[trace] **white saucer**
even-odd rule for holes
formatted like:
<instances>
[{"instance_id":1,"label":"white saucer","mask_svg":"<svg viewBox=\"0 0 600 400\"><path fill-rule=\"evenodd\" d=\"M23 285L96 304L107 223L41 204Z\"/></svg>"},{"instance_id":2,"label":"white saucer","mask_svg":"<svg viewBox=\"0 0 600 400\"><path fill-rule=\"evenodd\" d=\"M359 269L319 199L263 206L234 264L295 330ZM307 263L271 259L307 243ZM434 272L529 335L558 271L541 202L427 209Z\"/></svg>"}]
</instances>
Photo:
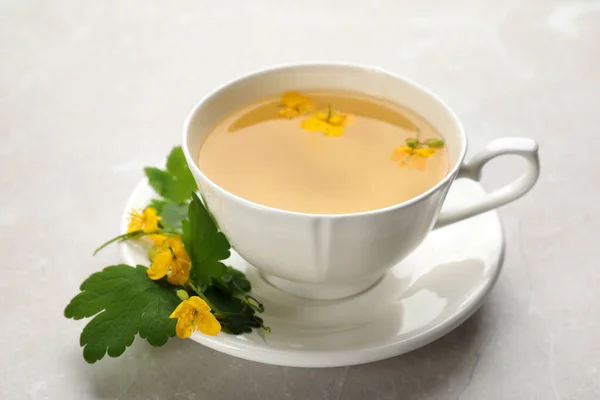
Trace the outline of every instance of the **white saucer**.
<instances>
[{"instance_id":1,"label":"white saucer","mask_svg":"<svg viewBox=\"0 0 600 400\"><path fill-rule=\"evenodd\" d=\"M261 316L272 331L235 336L223 333L213 338L196 332L191 339L213 349L236 357L269 364L300 367L337 367L371 362L400 355L432 342L454 329L474 313L492 288L500 272L504 251L503 231L497 212L490 212L432 232L421 246L371 289L348 299L329 301L306 300L283 292L267 283L258 271L234 252L227 263L246 273L253 286L253 295L265 305L265 311ZM460 180L454 183L447 200L447 205L461 204L481 197L486 192L479 184L468 180ZM145 180L136 187L127 205L121 227L122 231L126 230L128 213L131 208L143 208L156 196ZM122 244L122 252L125 263L148 265L147 252L129 244Z\"/></svg>"}]
</instances>

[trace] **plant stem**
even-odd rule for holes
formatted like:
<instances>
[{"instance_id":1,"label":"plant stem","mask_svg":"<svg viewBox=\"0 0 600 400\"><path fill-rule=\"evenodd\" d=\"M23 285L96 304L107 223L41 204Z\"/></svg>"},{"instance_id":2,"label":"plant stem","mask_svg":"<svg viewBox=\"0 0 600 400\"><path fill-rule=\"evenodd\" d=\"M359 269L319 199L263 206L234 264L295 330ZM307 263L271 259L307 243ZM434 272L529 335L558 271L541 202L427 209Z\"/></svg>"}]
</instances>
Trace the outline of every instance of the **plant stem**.
<instances>
[{"instance_id":1,"label":"plant stem","mask_svg":"<svg viewBox=\"0 0 600 400\"><path fill-rule=\"evenodd\" d=\"M252 296L248 295L244 295L243 300L245 304L246 304L256 311L260 313L264 312L264 308L263 304L258 301L257 299Z\"/></svg>"},{"instance_id":2,"label":"plant stem","mask_svg":"<svg viewBox=\"0 0 600 400\"><path fill-rule=\"evenodd\" d=\"M139 236L144 233L142 230L138 230L120 235L104 243L94 251L93 255L95 255L101 250L110 244L119 241L123 241L135 238Z\"/></svg>"},{"instance_id":3,"label":"plant stem","mask_svg":"<svg viewBox=\"0 0 600 400\"><path fill-rule=\"evenodd\" d=\"M195 285L188 281L187 284L191 289L209 305L213 310L217 310L217 309L210 301Z\"/></svg>"}]
</instances>

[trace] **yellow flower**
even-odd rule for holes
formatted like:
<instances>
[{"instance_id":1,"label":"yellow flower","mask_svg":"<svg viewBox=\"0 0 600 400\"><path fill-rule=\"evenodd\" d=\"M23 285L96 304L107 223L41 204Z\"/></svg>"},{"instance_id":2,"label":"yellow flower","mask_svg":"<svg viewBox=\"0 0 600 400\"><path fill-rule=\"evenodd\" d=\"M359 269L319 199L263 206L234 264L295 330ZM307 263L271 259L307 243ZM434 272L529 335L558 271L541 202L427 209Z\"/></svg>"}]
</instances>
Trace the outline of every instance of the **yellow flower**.
<instances>
[{"instance_id":1,"label":"yellow flower","mask_svg":"<svg viewBox=\"0 0 600 400\"><path fill-rule=\"evenodd\" d=\"M314 103L307 97L295 92L288 92L283 95L281 103L279 112L279 116L284 118L291 119L304 115L310 112L314 109Z\"/></svg>"},{"instance_id":2,"label":"yellow flower","mask_svg":"<svg viewBox=\"0 0 600 400\"><path fill-rule=\"evenodd\" d=\"M148 277L153 280L157 280L163 278L166 274L168 282L174 285L182 285L188 281L191 264L190 258L184 247L180 237L167 237L156 251L152 259L152 263L147 272Z\"/></svg>"},{"instance_id":3,"label":"yellow flower","mask_svg":"<svg viewBox=\"0 0 600 400\"><path fill-rule=\"evenodd\" d=\"M158 231L158 223L162 218L157 215L157 210L151 207L147 207L142 211L138 209L131 210L130 217L128 228L128 233L141 230L146 233L150 233Z\"/></svg>"},{"instance_id":4,"label":"yellow flower","mask_svg":"<svg viewBox=\"0 0 600 400\"><path fill-rule=\"evenodd\" d=\"M217 335L221 329L221 325L212 313L210 307L204 300L197 296L193 296L188 299L180 303L170 316L170 318L177 318L176 332L178 337L182 338L188 338L196 329L207 335L213 336Z\"/></svg>"},{"instance_id":5,"label":"yellow flower","mask_svg":"<svg viewBox=\"0 0 600 400\"><path fill-rule=\"evenodd\" d=\"M407 165L408 161L411 161L411 166L416 169L423 171L426 166L426 159L434 155L437 150L436 148L431 148L427 147L423 148L416 148L409 146L400 146L393 151L391 158L402 166Z\"/></svg>"},{"instance_id":6,"label":"yellow flower","mask_svg":"<svg viewBox=\"0 0 600 400\"><path fill-rule=\"evenodd\" d=\"M151 234L147 237L154 243L152 244L156 247L158 247L162 246L168 237L167 235L163 234Z\"/></svg>"},{"instance_id":7,"label":"yellow flower","mask_svg":"<svg viewBox=\"0 0 600 400\"><path fill-rule=\"evenodd\" d=\"M344 128L353 123L353 116L333 111L332 110L330 105L328 111L315 113L312 117L306 119L301 122L301 127L307 131L316 132L320 131L327 136L335 137L340 136L344 133Z\"/></svg>"}]
</instances>

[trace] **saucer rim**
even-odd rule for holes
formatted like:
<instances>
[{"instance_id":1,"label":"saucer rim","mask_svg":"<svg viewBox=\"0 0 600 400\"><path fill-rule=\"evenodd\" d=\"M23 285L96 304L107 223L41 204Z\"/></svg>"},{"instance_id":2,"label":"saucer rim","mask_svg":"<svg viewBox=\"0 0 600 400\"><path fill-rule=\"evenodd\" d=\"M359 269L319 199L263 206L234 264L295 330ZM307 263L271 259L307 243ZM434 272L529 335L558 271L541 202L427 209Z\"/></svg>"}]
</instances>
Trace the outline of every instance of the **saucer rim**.
<instances>
[{"instance_id":1,"label":"saucer rim","mask_svg":"<svg viewBox=\"0 0 600 400\"><path fill-rule=\"evenodd\" d=\"M383 360L404 354L429 344L454 330L472 316L481 306L483 302L495 285L503 268L506 246L505 231L497 210L492 210L485 214L493 214L495 224L500 230L500 244L497 259L490 263L494 270L487 275L485 284L469 302L469 303L422 333L396 341L368 346L356 346L344 349L330 350L281 349L244 339L244 335L235 336L223 333L213 337L196 332L190 336L191 340L217 351L239 358L260 363L287 367L322 368L340 367L364 364ZM135 207L140 192L150 187L144 178L135 187L127 201L126 207L121 219L121 232L126 231L130 210ZM136 264L131 245L126 242L120 244L121 257L126 264ZM472 181L483 192L488 193L480 183Z\"/></svg>"}]
</instances>

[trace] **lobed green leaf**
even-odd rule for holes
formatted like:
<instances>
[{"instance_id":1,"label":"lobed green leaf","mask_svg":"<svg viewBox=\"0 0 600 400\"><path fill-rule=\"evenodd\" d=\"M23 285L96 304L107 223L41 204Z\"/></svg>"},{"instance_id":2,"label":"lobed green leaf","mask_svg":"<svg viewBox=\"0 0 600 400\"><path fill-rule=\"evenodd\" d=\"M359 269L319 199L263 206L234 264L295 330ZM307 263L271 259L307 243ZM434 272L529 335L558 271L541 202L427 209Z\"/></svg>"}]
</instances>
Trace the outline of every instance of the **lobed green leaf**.
<instances>
[{"instance_id":1,"label":"lobed green leaf","mask_svg":"<svg viewBox=\"0 0 600 400\"><path fill-rule=\"evenodd\" d=\"M194 193L188 209L188 219L183 225L183 243L191 259L190 279L205 287L211 284L211 277L219 278L227 272L227 268L221 261L227 259L230 255L230 245L227 239L223 233L219 231L214 221L196 194Z\"/></svg>"},{"instance_id":2,"label":"lobed green leaf","mask_svg":"<svg viewBox=\"0 0 600 400\"><path fill-rule=\"evenodd\" d=\"M193 176L188 167L182 148L178 146L173 148L167 159L166 170L152 167L148 167L144 169L145 173L148 178L149 183L156 192L164 198L176 203L183 203L190 199L191 194L197 191L197 185Z\"/></svg>"},{"instance_id":3,"label":"lobed green leaf","mask_svg":"<svg viewBox=\"0 0 600 400\"><path fill-rule=\"evenodd\" d=\"M89 363L93 363L103 358L106 353L113 358L121 355L133 342L136 334L145 339L153 346L163 346L169 338L175 335L175 320L168 318L180 302L173 287L163 283L150 280L146 274L147 268L143 266L116 265L108 267L101 271L93 274L81 284L81 292L72 299L65 309L64 314L67 318L79 319L89 317L94 317L84 328L80 340L85 360Z\"/></svg>"},{"instance_id":4,"label":"lobed green leaf","mask_svg":"<svg viewBox=\"0 0 600 400\"><path fill-rule=\"evenodd\" d=\"M172 201L154 199L150 202L149 206L156 209L158 214L162 217L161 223L166 229L177 231L181 231L182 227L182 222L187 216L189 204L187 203L177 203Z\"/></svg>"}]
</instances>

